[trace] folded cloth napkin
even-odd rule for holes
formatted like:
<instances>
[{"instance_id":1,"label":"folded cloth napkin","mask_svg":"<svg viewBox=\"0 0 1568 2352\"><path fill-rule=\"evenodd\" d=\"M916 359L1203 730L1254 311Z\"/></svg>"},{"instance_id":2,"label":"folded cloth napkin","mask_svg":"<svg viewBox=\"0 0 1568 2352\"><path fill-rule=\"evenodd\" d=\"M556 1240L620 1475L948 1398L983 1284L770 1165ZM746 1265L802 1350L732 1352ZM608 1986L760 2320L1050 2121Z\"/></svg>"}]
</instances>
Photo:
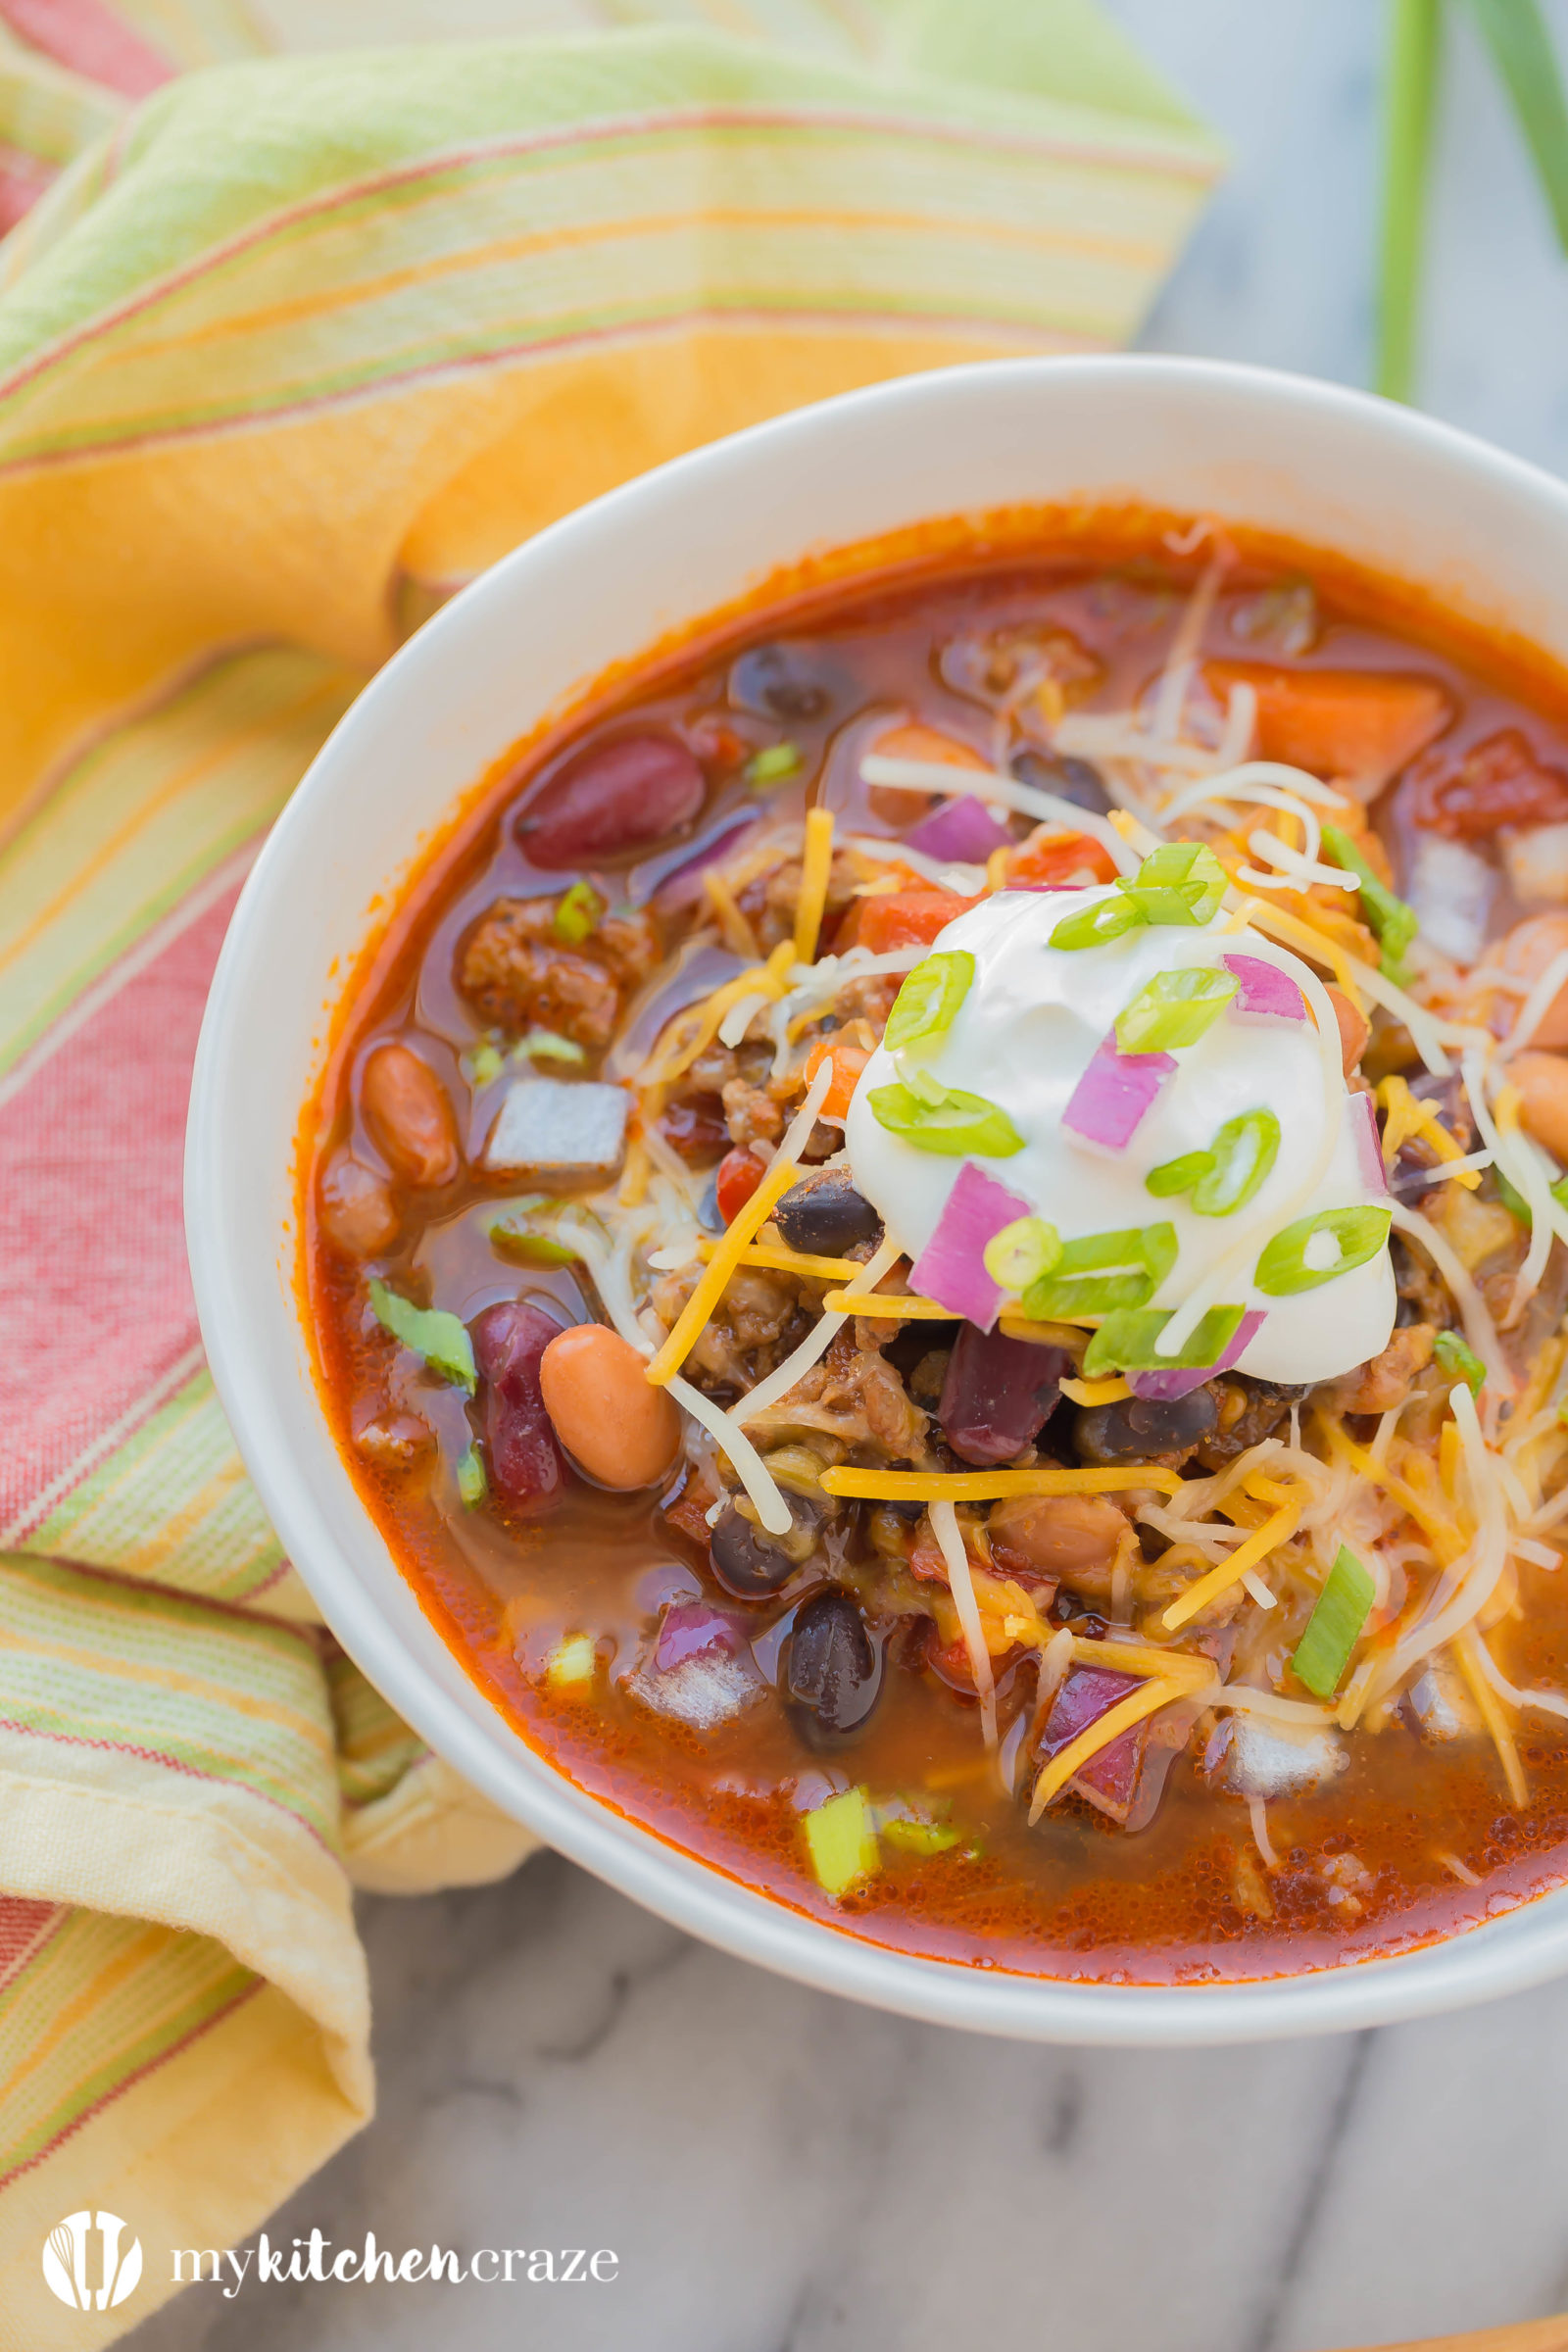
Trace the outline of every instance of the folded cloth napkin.
<instances>
[{"instance_id":1,"label":"folded cloth napkin","mask_svg":"<svg viewBox=\"0 0 1568 2352\"><path fill-rule=\"evenodd\" d=\"M350 1890L427 1888L505 1873L532 1842L425 1750L334 1646L257 1505L205 1373L184 1265L178 1183L188 1071L208 979L235 895L267 826L364 678L446 593L549 518L639 468L774 410L909 368L1004 352L1096 349L1132 333L1217 169L1214 146L1084 0L755 0L755 35L741 0L623 7L618 32L199 66L258 45L250 21L220 0L0 0L0 216L20 220L0 253L0 1208L8 1311L0 1393L0 2345L38 2352L105 2343L171 2292L171 2248L237 2243L370 2113L367 1984ZM145 2249L141 2284L108 2311L67 2309L43 2275L43 2244L66 2217L107 2209ZM389 0L376 32L419 27ZM340 31L324 0L312 38Z\"/></svg>"}]
</instances>

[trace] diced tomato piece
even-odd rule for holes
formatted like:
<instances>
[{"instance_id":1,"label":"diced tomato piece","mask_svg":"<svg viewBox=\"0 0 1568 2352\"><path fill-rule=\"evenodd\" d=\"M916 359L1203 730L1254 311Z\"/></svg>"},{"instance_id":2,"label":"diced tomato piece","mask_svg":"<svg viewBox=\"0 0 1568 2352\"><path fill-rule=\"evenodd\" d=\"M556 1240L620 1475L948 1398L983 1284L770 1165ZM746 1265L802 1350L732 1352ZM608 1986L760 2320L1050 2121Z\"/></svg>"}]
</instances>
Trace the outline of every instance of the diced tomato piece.
<instances>
[{"instance_id":1,"label":"diced tomato piece","mask_svg":"<svg viewBox=\"0 0 1568 2352\"><path fill-rule=\"evenodd\" d=\"M1005 872L1008 883L1028 883L1055 886L1087 872L1100 882L1112 882L1118 869L1103 844L1089 834L1066 833L1043 840L1032 838L1010 856Z\"/></svg>"},{"instance_id":2,"label":"diced tomato piece","mask_svg":"<svg viewBox=\"0 0 1568 2352\"><path fill-rule=\"evenodd\" d=\"M743 1146L731 1150L720 1162L715 1176L715 1198L718 1211L725 1224L729 1224L754 1194L764 1172L764 1162L753 1150Z\"/></svg>"},{"instance_id":3,"label":"diced tomato piece","mask_svg":"<svg viewBox=\"0 0 1568 2352\"><path fill-rule=\"evenodd\" d=\"M910 945L929 946L949 923L980 902L978 897L966 897L931 889L885 894L861 900L856 943L878 955Z\"/></svg>"},{"instance_id":4,"label":"diced tomato piece","mask_svg":"<svg viewBox=\"0 0 1568 2352\"><path fill-rule=\"evenodd\" d=\"M833 1075L820 1107L820 1115L841 1120L847 1116L856 1085L870 1056L868 1050L847 1039L828 1036L818 1040L808 1053L804 1071L808 1086L816 1075L825 1059L832 1059Z\"/></svg>"},{"instance_id":5,"label":"diced tomato piece","mask_svg":"<svg viewBox=\"0 0 1568 2352\"><path fill-rule=\"evenodd\" d=\"M1521 731L1510 727L1482 740L1457 760L1435 752L1422 760L1411 781L1411 813L1417 823L1463 840L1482 840L1504 826L1530 827L1568 820L1568 773L1541 762Z\"/></svg>"},{"instance_id":6,"label":"diced tomato piece","mask_svg":"<svg viewBox=\"0 0 1568 2352\"><path fill-rule=\"evenodd\" d=\"M1371 798L1451 722L1455 709L1446 689L1435 680L1408 674L1328 669L1288 670L1257 662L1211 661L1203 664L1204 681L1222 702L1235 684L1250 683L1257 692L1257 747L1260 758L1296 765L1327 780L1345 781L1363 798Z\"/></svg>"}]
</instances>

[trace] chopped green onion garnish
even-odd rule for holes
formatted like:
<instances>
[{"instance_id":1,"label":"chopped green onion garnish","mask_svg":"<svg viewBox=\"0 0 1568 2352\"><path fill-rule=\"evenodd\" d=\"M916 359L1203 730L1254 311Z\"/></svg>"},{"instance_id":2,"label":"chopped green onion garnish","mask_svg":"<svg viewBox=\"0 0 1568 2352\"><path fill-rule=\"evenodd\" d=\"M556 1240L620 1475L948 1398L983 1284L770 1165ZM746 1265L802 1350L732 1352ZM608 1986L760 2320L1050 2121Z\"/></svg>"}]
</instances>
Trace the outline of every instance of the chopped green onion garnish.
<instances>
[{"instance_id":1,"label":"chopped green onion garnish","mask_svg":"<svg viewBox=\"0 0 1568 2352\"><path fill-rule=\"evenodd\" d=\"M817 1882L829 1896L837 1898L880 1867L878 1840L871 1825L866 1788L858 1786L833 1797L804 1816L804 1827L809 1858Z\"/></svg>"},{"instance_id":2,"label":"chopped green onion garnish","mask_svg":"<svg viewBox=\"0 0 1568 2352\"><path fill-rule=\"evenodd\" d=\"M456 1477L460 1497L466 1509L473 1509L484 1503L488 1494L488 1483L483 1461L475 1446L470 1443L456 1465Z\"/></svg>"},{"instance_id":3,"label":"chopped green onion garnish","mask_svg":"<svg viewBox=\"0 0 1568 2352\"><path fill-rule=\"evenodd\" d=\"M574 1262L579 1254L578 1250L546 1230L536 1228L529 1223L525 1212L514 1209L492 1218L486 1231L492 1247L501 1255L513 1262L543 1267L561 1266Z\"/></svg>"},{"instance_id":4,"label":"chopped green onion garnish","mask_svg":"<svg viewBox=\"0 0 1568 2352\"><path fill-rule=\"evenodd\" d=\"M1260 1253L1254 1275L1254 1286L1267 1296L1290 1296L1309 1291L1370 1261L1386 1244L1392 1219L1391 1210L1374 1206L1325 1210L1298 1220L1275 1235Z\"/></svg>"},{"instance_id":5,"label":"chopped green onion garnish","mask_svg":"<svg viewBox=\"0 0 1568 2352\"><path fill-rule=\"evenodd\" d=\"M568 947L581 945L597 927L606 912L606 903L589 882L579 880L568 888L556 907L552 925L556 938Z\"/></svg>"},{"instance_id":6,"label":"chopped green onion garnish","mask_svg":"<svg viewBox=\"0 0 1568 2352\"><path fill-rule=\"evenodd\" d=\"M1233 973L1212 967L1196 966L1156 973L1122 1011L1114 1023L1118 1047L1124 1054L1170 1052L1199 1043L1238 991L1239 983Z\"/></svg>"},{"instance_id":7,"label":"chopped green onion garnish","mask_svg":"<svg viewBox=\"0 0 1568 2352\"><path fill-rule=\"evenodd\" d=\"M1182 1348L1170 1355L1158 1353L1156 1341L1171 1317L1167 1310L1124 1310L1109 1314L1092 1337L1084 1357L1084 1377L1095 1378L1117 1371L1201 1369L1216 1363L1239 1329L1245 1310L1240 1304L1216 1306L1206 1312Z\"/></svg>"},{"instance_id":8,"label":"chopped green onion garnish","mask_svg":"<svg viewBox=\"0 0 1568 2352\"><path fill-rule=\"evenodd\" d=\"M924 1819L897 1817L885 1822L881 1834L888 1843L898 1849L917 1856L928 1857L950 1849L960 1841L963 1833L956 1826Z\"/></svg>"},{"instance_id":9,"label":"chopped green onion garnish","mask_svg":"<svg viewBox=\"0 0 1568 2352\"><path fill-rule=\"evenodd\" d=\"M1443 1370L1450 1376L1464 1382L1473 1396L1478 1395L1486 1379L1486 1365L1458 1332L1447 1330L1439 1334L1434 1344L1434 1356Z\"/></svg>"},{"instance_id":10,"label":"chopped green onion garnish","mask_svg":"<svg viewBox=\"0 0 1568 2352\"><path fill-rule=\"evenodd\" d=\"M1062 1255L1062 1243L1054 1225L1038 1216L1025 1216L1003 1228L986 1246L983 1254L984 1269L1003 1290L1020 1295L1054 1269Z\"/></svg>"},{"instance_id":11,"label":"chopped green onion garnish","mask_svg":"<svg viewBox=\"0 0 1568 2352\"><path fill-rule=\"evenodd\" d=\"M514 1050L514 1057L538 1060L549 1060L570 1065L582 1065L586 1060L585 1049L579 1044L558 1033L541 1028L529 1030Z\"/></svg>"},{"instance_id":12,"label":"chopped green onion garnish","mask_svg":"<svg viewBox=\"0 0 1568 2352\"><path fill-rule=\"evenodd\" d=\"M1227 886L1227 876L1210 849L1201 844L1176 843L1162 845L1145 859L1135 879L1119 878L1116 886L1136 906L1145 921L1155 926L1201 927L1218 911Z\"/></svg>"},{"instance_id":13,"label":"chopped green onion garnish","mask_svg":"<svg viewBox=\"0 0 1568 2352\"><path fill-rule=\"evenodd\" d=\"M975 956L965 950L934 952L905 977L886 1023L883 1043L892 1054L948 1031L975 979Z\"/></svg>"},{"instance_id":14,"label":"chopped green onion garnish","mask_svg":"<svg viewBox=\"0 0 1568 2352\"><path fill-rule=\"evenodd\" d=\"M1281 1137L1280 1122L1272 1110L1262 1107L1241 1114L1223 1124L1215 1136L1212 1148L1214 1166L1194 1185L1191 1205L1197 1214L1212 1217L1229 1215L1250 1200L1266 1179L1277 1157Z\"/></svg>"},{"instance_id":15,"label":"chopped green onion garnish","mask_svg":"<svg viewBox=\"0 0 1568 2352\"><path fill-rule=\"evenodd\" d=\"M379 1279L371 1278L368 1287L369 1301L379 1322L412 1351L421 1356L434 1372L472 1395L476 1387L476 1369L468 1332L457 1316L445 1310L419 1308L386 1287Z\"/></svg>"},{"instance_id":16,"label":"chopped green onion garnish","mask_svg":"<svg viewBox=\"0 0 1568 2352\"><path fill-rule=\"evenodd\" d=\"M1396 896L1381 880L1348 835L1331 824L1322 825L1323 846L1334 862L1358 880L1360 904L1368 924L1380 943L1380 963L1383 973L1397 985L1406 985L1410 976L1402 960L1418 930L1418 918L1413 908Z\"/></svg>"},{"instance_id":17,"label":"chopped green onion garnish","mask_svg":"<svg viewBox=\"0 0 1568 2352\"><path fill-rule=\"evenodd\" d=\"M1030 1287L1022 1299L1027 1317L1038 1320L1069 1319L1145 1306L1173 1265L1177 1254L1176 1231L1167 1221L1140 1229L1122 1229L1064 1242L1055 1267Z\"/></svg>"},{"instance_id":18,"label":"chopped green onion garnish","mask_svg":"<svg viewBox=\"0 0 1568 2352\"><path fill-rule=\"evenodd\" d=\"M1023 1139L1004 1110L984 1097L939 1086L927 1073L910 1069L907 1084L891 1084L872 1090L868 1098L871 1110L880 1124L917 1149L945 1155L1009 1156L1023 1149Z\"/></svg>"},{"instance_id":19,"label":"chopped green onion garnish","mask_svg":"<svg viewBox=\"0 0 1568 2352\"><path fill-rule=\"evenodd\" d=\"M1073 911L1059 920L1050 936L1049 945L1055 949L1071 951L1087 949L1110 942L1148 920L1141 907L1126 898L1108 897Z\"/></svg>"},{"instance_id":20,"label":"chopped green onion garnish","mask_svg":"<svg viewBox=\"0 0 1568 2352\"><path fill-rule=\"evenodd\" d=\"M799 771L803 764L803 753L794 742L786 740L759 750L746 763L743 773L746 784L753 789L765 788L786 779Z\"/></svg>"},{"instance_id":21,"label":"chopped green onion garnish","mask_svg":"<svg viewBox=\"0 0 1568 2352\"><path fill-rule=\"evenodd\" d=\"M1348 1547L1342 1546L1290 1663L1298 1679L1316 1697L1326 1702L1333 1697L1373 1604L1376 1589L1370 1573Z\"/></svg>"},{"instance_id":22,"label":"chopped green onion garnish","mask_svg":"<svg viewBox=\"0 0 1568 2352\"><path fill-rule=\"evenodd\" d=\"M593 1682L597 1668L596 1645L592 1636L585 1633L564 1637L551 1652L546 1667L547 1686L556 1689L579 1688Z\"/></svg>"},{"instance_id":23,"label":"chopped green onion garnish","mask_svg":"<svg viewBox=\"0 0 1568 2352\"><path fill-rule=\"evenodd\" d=\"M460 1068L470 1086L485 1087L501 1074L504 1064L503 1056L493 1043L485 1042L469 1050L460 1057Z\"/></svg>"},{"instance_id":24,"label":"chopped green onion garnish","mask_svg":"<svg viewBox=\"0 0 1568 2352\"><path fill-rule=\"evenodd\" d=\"M1206 1177L1215 1166L1215 1154L1210 1151L1198 1151L1180 1156L1157 1166L1150 1171L1145 1179L1146 1190L1156 1198L1171 1198L1190 1191L1201 1178Z\"/></svg>"}]
</instances>

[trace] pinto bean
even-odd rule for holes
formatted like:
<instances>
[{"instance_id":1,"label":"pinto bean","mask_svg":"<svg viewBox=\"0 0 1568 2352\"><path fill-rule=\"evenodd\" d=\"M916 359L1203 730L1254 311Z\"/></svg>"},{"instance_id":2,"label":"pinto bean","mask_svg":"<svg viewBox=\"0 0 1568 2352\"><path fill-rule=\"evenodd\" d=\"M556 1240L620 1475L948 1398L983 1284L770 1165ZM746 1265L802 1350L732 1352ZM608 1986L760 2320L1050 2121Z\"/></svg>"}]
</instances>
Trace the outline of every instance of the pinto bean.
<instances>
[{"instance_id":1,"label":"pinto bean","mask_svg":"<svg viewBox=\"0 0 1568 2352\"><path fill-rule=\"evenodd\" d=\"M1108 1592L1108 1575L1129 1525L1122 1513L1108 1499L1087 1494L1054 1496L1016 1496L1001 1501L995 1508L987 1525L994 1558L1001 1573L1062 1580L1083 1591L1086 1576L1095 1590L1102 1580Z\"/></svg>"},{"instance_id":2,"label":"pinto bean","mask_svg":"<svg viewBox=\"0 0 1568 2352\"><path fill-rule=\"evenodd\" d=\"M1335 986L1327 985L1326 989L1340 1031L1344 1074L1348 1080L1359 1063L1370 1034L1369 1022L1344 993Z\"/></svg>"},{"instance_id":3,"label":"pinto bean","mask_svg":"<svg viewBox=\"0 0 1568 2352\"><path fill-rule=\"evenodd\" d=\"M1507 1074L1520 1091L1522 1120L1531 1133L1561 1161L1568 1161L1568 1056L1556 1053L1526 1050L1519 1053L1507 1066Z\"/></svg>"},{"instance_id":4,"label":"pinto bean","mask_svg":"<svg viewBox=\"0 0 1568 2352\"><path fill-rule=\"evenodd\" d=\"M1509 931L1495 954L1500 967L1531 983L1540 978L1553 959L1568 947L1568 913L1544 913L1526 918ZM1568 1048L1568 986L1558 993L1533 1035L1532 1045L1551 1049Z\"/></svg>"},{"instance_id":5,"label":"pinto bean","mask_svg":"<svg viewBox=\"0 0 1568 2352\"><path fill-rule=\"evenodd\" d=\"M679 1411L665 1390L647 1381L643 1357L618 1333L594 1322L563 1331L545 1347L538 1373L546 1410L561 1446L601 1486L629 1491L653 1486L669 1469L681 1442Z\"/></svg>"},{"instance_id":6,"label":"pinto bean","mask_svg":"<svg viewBox=\"0 0 1568 2352\"><path fill-rule=\"evenodd\" d=\"M393 1244L401 1227L399 1214L386 1181L345 1150L339 1150L328 1161L319 1182L319 1209L321 1226L330 1242L353 1258L375 1256Z\"/></svg>"},{"instance_id":7,"label":"pinto bean","mask_svg":"<svg viewBox=\"0 0 1568 2352\"><path fill-rule=\"evenodd\" d=\"M376 1047L367 1059L361 1079L361 1107L371 1134L398 1175L414 1186L425 1188L449 1184L460 1171L462 1160L454 1112L444 1086L430 1065L408 1046L393 1042Z\"/></svg>"}]
</instances>

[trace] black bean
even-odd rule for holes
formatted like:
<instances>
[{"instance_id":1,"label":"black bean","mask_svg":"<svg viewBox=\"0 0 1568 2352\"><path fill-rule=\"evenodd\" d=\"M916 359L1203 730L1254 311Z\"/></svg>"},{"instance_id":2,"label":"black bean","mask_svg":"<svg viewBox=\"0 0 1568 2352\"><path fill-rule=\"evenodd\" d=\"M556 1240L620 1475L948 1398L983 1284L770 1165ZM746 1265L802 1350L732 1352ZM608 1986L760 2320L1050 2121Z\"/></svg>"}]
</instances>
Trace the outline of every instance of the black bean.
<instances>
[{"instance_id":1,"label":"black bean","mask_svg":"<svg viewBox=\"0 0 1568 2352\"><path fill-rule=\"evenodd\" d=\"M716 1579L729 1592L739 1597L762 1597L779 1590L794 1572L797 1564L787 1551L772 1542L731 1505L711 1528L709 1556Z\"/></svg>"},{"instance_id":2,"label":"black bean","mask_svg":"<svg viewBox=\"0 0 1568 2352\"><path fill-rule=\"evenodd\" d=\"M847 1170L833 1169L801 1180L782 1196L772 1214L788 1247L806 1253L842 1257L855 1244L880 1241L883 1226L875 1209L856 1189Z\"/></svg>"},{"instance_id":3,"label":"black bean","mask_svg":"<svg viewBox=\"0 0 1568 2352\"><path fill-rule=\"evenodd\" d=\"M1112 804L1097 769L1085 760L1065 757L1049 759L1037 752L1025 750L1015 755L1011 762L1012 773L1021 781L1092 812L1105 813Z\"/></svg>"},{"instance_id":4,"label":"black bean","mask_svg":"<svg viewBox=\"0 0 1568 2352\"><path fill-rule=\"evenodd\" d=\"M813 1745L833 1744L861 1731L874 1708L881 1685L881 1657L854 1598L842 1587L829 1585L812 1595L800 1610L783 1656L783 1690L793 1717L806 1739Z\"/></svg>"},{"instance_id":5,"label":"black bean","mask_svg":"<svg viewBox=\"0 0 1568 2352\"><path fill-rule=\"evenodd\" d=\"M785 640L748 650L735 661L729 674L727 692L731 707L784 723L826 722L855 699L855 683L839 663L817 644Z\"/></svg>"},{"instance_id":6,"label":"black bean","mask_svg":"<svg viewBox=\"0 0 1568 2352\"><path fill-rule=\"evenodd\" d=\"M1075 1435L1080 1460L1089 1465L1128 1462L1184 1453L1201 1442L1215 1427L1218 1407L1207 1384L1173 1401L1155 1401L1131 1397L1118 1402L1086 1409L1078 1414Z\"/></svg>"}]
</instances>

